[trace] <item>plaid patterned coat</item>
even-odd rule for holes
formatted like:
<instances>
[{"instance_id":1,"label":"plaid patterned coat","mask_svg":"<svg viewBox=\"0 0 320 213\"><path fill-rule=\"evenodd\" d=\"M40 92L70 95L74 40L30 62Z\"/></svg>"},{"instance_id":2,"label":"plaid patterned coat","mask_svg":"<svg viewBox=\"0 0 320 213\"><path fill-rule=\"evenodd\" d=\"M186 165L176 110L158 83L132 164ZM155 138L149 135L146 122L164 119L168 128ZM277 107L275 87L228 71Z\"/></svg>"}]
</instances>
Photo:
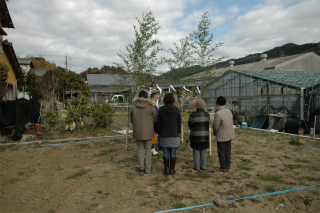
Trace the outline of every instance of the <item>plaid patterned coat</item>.
<instances>
[{"instance_id":1,"label":"plaid patterned coat","mask_svg":"<svg viewBox=\"0 0 320 213\"><path fill-rule=\"evenodd\" d=\"M192 113L191 114L188 123L189 129L191 130L190 133L190 147L194 149L207 149L209 146L209 124L210 122L209 113L202 109L196 109L198 110Z\"/></svg>"}]
</instances>

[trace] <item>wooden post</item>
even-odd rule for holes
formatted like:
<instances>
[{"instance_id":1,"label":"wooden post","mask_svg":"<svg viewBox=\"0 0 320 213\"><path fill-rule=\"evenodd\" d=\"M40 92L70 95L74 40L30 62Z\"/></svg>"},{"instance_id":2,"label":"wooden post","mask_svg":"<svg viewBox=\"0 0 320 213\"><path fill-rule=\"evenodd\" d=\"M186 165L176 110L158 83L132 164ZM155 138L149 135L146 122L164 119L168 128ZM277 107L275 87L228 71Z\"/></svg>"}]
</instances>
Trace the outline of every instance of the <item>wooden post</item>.
<instances>
[{"instance_id":1,"label":"wooden post","mask_svg":"<svg viewBox=\"0 0 320 213\"><path fill-rule=\"evenodd\" d=\"M128 147L128 126L126 129L126 150Z\"/></svg>"},{"instance_id":2,"label":"wooden post","mask_svg":"<svg viewBox=\"0 0 320 213\"><path fill-rule=\"evenodd\" d=\"M211 126L209 126L209 155L211 156L212 151L211 138Z\"/></svg>"},{"instance_id":3,"label":"wooden post","mask_svg":"<svg viewBox=\"0 0 320 213\"><path fill-rule=\"evenodd\" d=\"M181 125L181 143L183 143L183 122Z\"/></svg>"}]
</instances>

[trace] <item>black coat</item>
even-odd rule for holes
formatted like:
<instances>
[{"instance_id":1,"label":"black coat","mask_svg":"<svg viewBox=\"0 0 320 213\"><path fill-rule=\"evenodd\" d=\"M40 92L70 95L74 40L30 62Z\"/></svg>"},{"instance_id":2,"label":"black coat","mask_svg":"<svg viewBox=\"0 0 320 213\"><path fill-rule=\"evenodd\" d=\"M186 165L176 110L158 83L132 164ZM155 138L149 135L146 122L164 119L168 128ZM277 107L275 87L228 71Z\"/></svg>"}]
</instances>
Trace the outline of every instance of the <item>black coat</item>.
<instances>
[{"instance_id":1,"label":"black coat","mask_svg":"<svg viewBox=\"0 0 320 213\"><path fill-rule=\"evenodd\" d=\"M179 136L181 132L181 114L179 108L172 103L168 103L161 107L160 108L158 114L157 125L158 133L160 137L179 137Z\"/></svg>"},{"instance_id":2,"label":"black coat","mask_svg":"<svg viewBox=\"0 0 320 213\"><path fill-rule=\"evenodd\" d=\"M209 124L210 122L209 113L201 109L199 109L195 112L191 113L188 123L189 129L191 130L190 133L190 147L194 149L207 149L209 146Z\"/></svg>"}]
</instances>

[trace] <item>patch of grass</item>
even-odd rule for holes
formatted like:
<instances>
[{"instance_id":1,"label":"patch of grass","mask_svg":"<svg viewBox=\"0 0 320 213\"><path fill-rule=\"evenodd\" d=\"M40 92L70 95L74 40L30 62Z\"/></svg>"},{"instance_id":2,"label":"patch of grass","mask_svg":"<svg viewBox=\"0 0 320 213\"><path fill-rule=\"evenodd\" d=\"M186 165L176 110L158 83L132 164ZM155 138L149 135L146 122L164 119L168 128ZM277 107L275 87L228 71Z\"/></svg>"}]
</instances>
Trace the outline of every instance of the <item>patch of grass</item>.
<instances>
[{"instance_id":1,"label":"patch of grass","mask_svg":"<svg viewBox=\"0 0 320 213\"><path fill-rule=\"evenodd\" d=\"M25 172L18 172L19 177L20 176L25 174Z\"/></svg>"},{"instance_id":2,"label":"patch of grass","mask_svg":"<svg viewBox=\"0 0 320 213\"><path fill-rule=\"evenodd\" d=\"M283 176L279 175L274 175L268 174L264 175L260 174L257 174L257 178L263 180L268 181L283 182Z\"/></svg>"},{"instance_id":3,"label":"patch of grass","mask_svg":"<svg viewBox=\"0 0 320 213\"><path fill-rule=\"evenodd\" d=\"M311 206L312 200L313 199L307 198L304 200L304 203L307 207L307 205Z\"/></svg>"},{"instance_id":4,"label":"patch of grass","mask_svg":"<svg viewBox=\"0 0 320 213\"><path fill-rule=\"evenodd\" d=\"M266 185L264 188L265 191L270 193L273 192L277 191L275 187L271 185Z\"/></svg>"},{"instance_id":5,"label":"patch of grass","mask_svg":"<svg viewBox=\"0 0 320 213\"><path fill-rule=\"evenodd\" d=\"M249 171L253 169L247 166L243 165L238 164L240 165L237 165L237 168L241 169L239 170L244 170Z\"/></svg>"},{"instance_id":6,"label":"patch of grass","mask_svg":"<svg viewBox=\"0 0 320 213\"><path fill-rule=\"evenodd\" d=\"M158 196L159 192L158 194L158 191L154 191L153 194L154 196Z\"/></svg>"},{"instance_id":7,"label":"patch of grass","mask_svg":"<svg viewBox=\"0 0 320 213\"><path fill-rule=\"evenodd\" d=\"M52 209L47 212L49 213L56 213L56 210Z\"/></svg>"},{"instance_id":8,"label":"patch of grass","mask_svg":"<svg viewBox=\"0 0 320 213\"><path fill-rule=\"evenodd\" d=\"M243 188L239 186L234 186L233 189L227 191L226 194L227 195L239 195L243 193Z\"/></svg>"},{"instance_id":9,"label":"patch of grass","mask_svg":"<svg viewBox=\"0 0 320 213\"><path fill-rule=\"evenodd\" d=\"M296 158L295 161L298 162L311 163L311 161L303 159Z\"/></svg>"},{"instance_id":10,"label":"patch of grass","mask_svg":"<svg viewBox=\"0 0 320 213\"><path fill-rule=\"evenodd\" d=\"M146 193L146 192L141 190L140 190L135 193L140 196L147 194Z\"/></svg>"},{"instance_id":11,"label":"patch of grass","mask_svg":"<svg viewBox=\"0 0 320 213\"><path fill-rule=\"evenodd\" d=\"M201 170L197 172L198 177L204 179L212 177L211 176L208 172L204 171L201 171Z\"/></svg>"},{"instance_id":12,"label":"patch of grass","mask_svg":"<svg viewBox=\"0 0 320 213\"><path fill-rule=\"evenodd\" d=\"M244 203L243 201L240 205L242 206L240 207L245 207L246 205L245 201Z\"/></svg>"},{"instance_id":13,"label":"patch of grass","mask_svg":"<svg viewBox=\"0 0 320 213\"><path fill-rule=\"evenodd\" d=\"M304 180L315 181L320 181L320 177L314 177L308 176L304 176L299 178L301 180L306 179Z\"/></svg>"},{"instance_id":14,"label":"patch of grass","mask_svg":"<svg viewBox=\"0 0 320 213\"><path fill-rule=\"evenodd\" d=\"M154 207L151 205L155 202L153 201L145 201L140 204L141 205L143 206Z\"/></svg>"},{"instance_id":15,"label":"patch of grass","mask_svg":"<svg viewBox=\"0 0 320 213\"><path fill-rule=\"evenodd\" d=\"M305 166L304 165L294 164L287 164L284 166L290 169L295 169L304 168Z\"/></svg>"},{"instance_id":16,"label":"patch of grass","mask_svg":"<svg viewBox=\"0 0 320 213\"><path fill-rule=\"evenodd\" d=\"M320 170L320 168L317 166L313 165L311 166L307 166L309 170L314 170L316 171Z\"/></svg>"},{"instance_id":17,"label":"patch of grass","mask_svg":"<svg viewBox=\"0 0 320 213\"><path fill-rule=\"evenodd\" d=\"M178 180L193 180L196 176L188 172L184 174L181 178L177 179Z\"/></svg>"},{"instance_id":18,"label":"patch of grass","mask_svg":"<svg viewBox=\"0 0 320 213\"><path fill-rule=\"evenodd\" d=\"M285 148L285 146L281 146L279 147L275 147L276 150L284 150Z\"/></svg>"},{"instance_id":19,"label":"patch of grass","mask_svg":"<svg viewBox=\"0 0 320 213\"><path fill-rule=\"evenodd\" d=\"M100 152L99 156L104 156L108 154L116 151L115 149L107 149L109 150L104 150Z\"/></svg>"},{"instance_id":20,"label":"patch of grass","mask_svg":"<svg viewBox=\"0 0 320 213\"><path fill-rule=\"evenodd\" d=\"M293 151L298 152L302 151L304 149L301 147L295 147L293 150Z\"/></svg>"},{"instance_id":21,"label":"patch of grass","mask_svg":"<svg viewBox=\"0 0 320 213\"><path fill-rule=\"evenodd\" d=\"M17 182L23 180L19 178L11 178L9 181L10 184L13 184Z\"/></svg>"},{"instance_id":22,"label":"patch of grass","mask_svg":"<svg viewBox=\"0 0 320 213\"><path fill-rule=\"evenodd\" d=\"M156 177L151 180L151 182L156 183L167 182L168 180L166 177L162 176L158 177Z\"/></svg>"},{"instance_id":23,"label":"patch of grass","mask_svg":"<svg viewBox=\"0 0 320 213\"><path fill-rule=\"evenodd\" d=\"M81 168L81 166L77 165L77 166L72 167L74 168Z\"/></svg>"},{"instance_id":24,"label":"patch of grass","mask_svg":"<svg viewBox=\"0 0 320 213\"><path fill-rule=\"evenodd\" d=\"M258 183L252 182L248 183L246 183L245 186L249 188L255 189L259 189L260 187L256 184Z\"/></svg>"},{"instance_id":25,"label":"patch of grass","mask_svg":"<svg viewBox=\"0 0 320 213\"><path fill-rule=\"evenodd\" d=\"M234 152L234 154L239 155L250 155L243 150L238 150Z\"/></svg>"},{"instance_id":26,"label":"patch of grass","mask_svg":"<svg viewBox=\"0 0 320 213\"><path fill-rule=\"evenodd\" d=\"M91 171L91 169L86 170L82 169L80 170L78 171L80 172L74 173L74 174L70 176L65 178L66 180L71 179L78 177L81 177Z\"/></svg>"},{"instance_id":27,"label":"patch of grass","mask_svg":"<svg viewBox=\"0 0 320 213\"><path fill-rule=\"evenodd\" d=\"M243 162L246 163L251 163L252 161L251 160L242 158L243 159L239 159Z\"/></svg>"},{"instance_id":28,"label":"patch of grass","mask_svg":"<svg viewBox=\"0 0 320 213\"><path fill-rule=\"evenodd\" d=\"M7 149L6 148L1 146L0 149L1 152L3 152Z\"/></svg>"},{"instance_id":29,"label":"patch of grass","mask_svg":"<svg viewBox=\"0 0 320 213\"><path fill-rule=\"evenodd\" d=\"M126 174L126 178L130 180L133 180L137 175L137 173L135 173L127 172Z\"/></svg>"}]
</instances>

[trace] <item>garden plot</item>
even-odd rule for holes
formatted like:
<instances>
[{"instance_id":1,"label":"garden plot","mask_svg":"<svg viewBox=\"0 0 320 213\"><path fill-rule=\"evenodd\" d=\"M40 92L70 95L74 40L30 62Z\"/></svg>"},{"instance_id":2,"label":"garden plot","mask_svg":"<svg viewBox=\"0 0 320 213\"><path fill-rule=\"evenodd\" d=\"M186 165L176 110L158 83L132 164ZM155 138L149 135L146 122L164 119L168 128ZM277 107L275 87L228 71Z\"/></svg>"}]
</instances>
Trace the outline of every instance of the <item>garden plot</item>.
<instances>
[{"instance_id":1,"label":"garden plot","mask_svg":"<svg viewBox=\"0 0 320 213\"><path fill-rule=\"evenodd\" d=\"M125 149L125 139L115 139L56 146L43 146L3 149L0 156L0 206L1 212L126 212L151 212L213 203L218 198L226 201L233 199L319 184L320 180L320 146L319 141L300 138L299 142L310 145L295 146L288 143L293 139L287 136L246 129L236 129L236 139L232 141L232 153L231 172L225 173L217 171L219 164L215 142L212 142L212 156L208 152L207 171L194 171L192 153L182 152L183 143L177 154L177 173L173 176L166 176L162 174L163 163L161 154L152 157L153 173L146 175L140 175L137 171L136 145L134 141L130 138L128 149ZM320 207L320 186L302 190L276 195L230 202L224 208L214 205L182 211L182 212L275 212L277 207L280 212L317 212ZM115 133L111 131L103 132L93 131L91 136L98 136ZM59 131L60 138L71 133L64 131ZM82 133L73 133L72 137L83 137ZM43 131L44 136L53 133ZM185 133L184 138L190 137Z\"/></svg>"}]
</instances>

